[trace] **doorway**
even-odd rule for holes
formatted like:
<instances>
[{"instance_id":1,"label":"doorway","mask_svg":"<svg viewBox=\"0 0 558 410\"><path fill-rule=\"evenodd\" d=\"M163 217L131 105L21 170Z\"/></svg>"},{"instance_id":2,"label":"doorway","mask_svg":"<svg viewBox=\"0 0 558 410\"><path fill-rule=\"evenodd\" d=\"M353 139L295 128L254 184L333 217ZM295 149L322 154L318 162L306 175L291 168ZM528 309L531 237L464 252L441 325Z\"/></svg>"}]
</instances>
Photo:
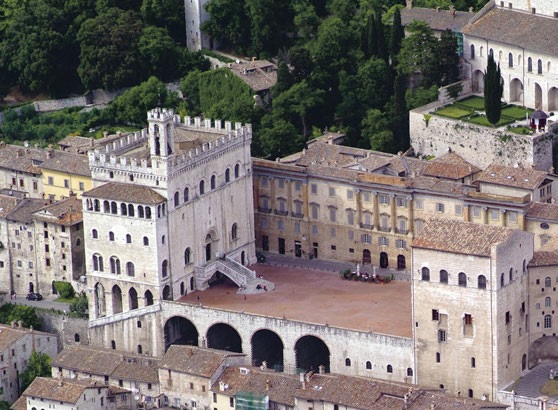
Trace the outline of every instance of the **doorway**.
<instances>
[{"instance_id":1,"label":"doorway","mask_svg":"<svg viewBox=\"0 0 558 410\"><path fill-rule=\"evenodd\" d=\"M388 262L388 256L386 252L381 252L380 255L380 268L384 268L382 269L388 268L389 263Z\"/></svg>"},{"instance_id":2,"label":"doorway","mask_svg":"<svg viewBox=\"0 0 558 410\"><path fill-rule=\"evenodd\" d=\"M397 269L400 270L405 270L406 268L406 260L404 255L398 255L397 260Z\"/></svg>"},{"instance_id":3,"label":"doorway","mask_svg":"<svg viewBox=\"0 0 558 410\"><path fill-rule=\"evenodd\" d=\"M319 243L315 242L313 244L313 258L318 258L318 244Z\"/></svg>"},{"instance_id":4,"label":"doorway","mask_svg":"<svg viewBox=\"0 0 558 410\"><path fill-rule=\"evenodd\" d=\"M366 249L364 249L362 255L362 263L363 265L367 264L371 264L371 254L370 250Z\"/></svg>"},{"instance_id":5,"label":"doorway","mask_svg":"<svg viewBox=\"0 0 558 410\"><path fill-rule=\"evenodd\" d=\"M262 238L262 250L265 251L269 251L269 237L267 235L263 235Z\"/></svg>"},{"instance_id":6,"label":"doorway","mask_svg":"<svg viewBox=\"0 0 558 410\"><path fill-rule=\"evenodd\" d=\"M285 254L285 239L283 238L278 238L278 250L279 254Z\"/></svg>"},{"instance_id":7,"label":"doorway","mask_svg":"<svg viewBox=\"0 0 558 410\"><path fill-rule=\"evenodd\" d=\"M299 241L295 241L295 256L297 257L301 257L302 255L302 249L301 242Z\"/></svg>"}]
</instances>

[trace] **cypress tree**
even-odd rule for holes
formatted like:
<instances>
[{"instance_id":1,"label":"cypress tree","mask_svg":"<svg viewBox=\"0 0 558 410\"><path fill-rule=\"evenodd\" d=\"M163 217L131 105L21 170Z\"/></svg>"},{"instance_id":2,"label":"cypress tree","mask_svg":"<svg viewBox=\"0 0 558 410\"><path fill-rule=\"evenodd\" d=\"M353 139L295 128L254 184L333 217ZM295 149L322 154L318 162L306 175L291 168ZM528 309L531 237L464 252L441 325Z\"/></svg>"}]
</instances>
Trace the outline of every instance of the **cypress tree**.
<instances>
[{"instance_id":1,"label":"cypress tree","mask_svg":"<svg viewBox=\"0 0 558 410\"><path fill-rule=\"evenodd\" d=\"M485 111L487 119L493 125L497 124L500 119L501 113L501 100L503 92L503 86L501 80L500 66L497 66L492 55L490 53L488 60L486 73L484 79L484 99Z\"/></svg>"},{"instance_id":2,"label":"cypress tree","mask_svg":"<svg viewBox=\"0 0 558 410\"><path fill-rule=\"evenodd\" d=\"M384 27L382 20L382 13L378 10L375 15L376 40L377 46L377 53L378 57L382 58L384 61L389 62L388 47L387 49Z\"/></svg>"},{"instance_id":3,"label":"cypress tree","mask_svg":"<svg viewBox=\"0 0 558 410\"><path fill-rule=\"evenodd\" d=\"M378 50L377 29L376 24L373 14L368 19L367 30L368 28L367 35L367 49L368 53L367 56L369 57L378 55Z\"/></svg>"},{"instance_id":4,"label":"cypress tree","mask_svg":"<svg viewBox=\"0 0 558 410\"><path fill-rule=\"evenodd\" d=\"M392 67L397 66L397 59L399 52L401 48L401 44L404 37L404 29L401 23L401 16L400 9L396 8L394 13L393 20L389 44L389 51L392 63Z\"/></svg>"}]
</instances>

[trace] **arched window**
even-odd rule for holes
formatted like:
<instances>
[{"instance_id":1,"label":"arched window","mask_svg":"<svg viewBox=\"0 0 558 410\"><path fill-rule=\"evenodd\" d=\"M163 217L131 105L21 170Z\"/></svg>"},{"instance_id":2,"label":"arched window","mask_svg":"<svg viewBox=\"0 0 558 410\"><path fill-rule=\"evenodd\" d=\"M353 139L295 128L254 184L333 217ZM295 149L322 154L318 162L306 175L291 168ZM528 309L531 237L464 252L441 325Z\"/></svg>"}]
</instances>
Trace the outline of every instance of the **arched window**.
<instances>
[{"instance_id":1,"label":"arched window","mask_svg":"<svg viewBox=\"0 0 558 410\"><path fill-rule=\"evenodd\" d=\"M184 254L184 261L185 265L187 265L191 263L191 247L190 249L189 247L185 249Z\"/></svg>"},{"instance_id":2,"label":"arched window","mask_svg":"<svg viewBox=\"0 0 558 410\"><path fill-rule=\"evenodd\" d=\"M174 197L174 205L176 208L179 204L179 192L175 192Z\"/></svg>"},{"instance_id":3,"label":"arched window","mask_svg":"<svg viewBox=\"0 0 558 410\"><path fill-rule=\"evenodd\" d=\"M134 217L135 212L134 211L134 206L133 204L129 204L128 207L128 216L133 217Z\"/></svg>"},{"instance_id":4,"label":"arched window","mask_svg":"<svg viewBox=\"0 0 558 410\"><path fill-rule=\"evenodd\" d=\"M513 279L513 268L510 268L509 273L509 281L511 282Z\"/></svg>"},{"instance_id":5,"label":"arched window","mask_svg":"<svg viewBox=\"0 0 558 410\"><path fill-rule=\"evenodd\" d=\"M111 230L109 233L109 241L113 241L115 240L115 236L113 232Z\"/></svg>"},{"instance_id":6,"label":"arched window","mask_svg":"<svg viewBox=\"0 0 558 410\"><path fill-rule=\"evenodd\" d=\"M239 178L240 167L239 164L236 164L234 170L234 175L235 179L238 178Z\"/></svg>"},{"instance_id":7,"label":"arched window","mask_svg":"<svg viewBox=\"0 0 558 410\"><path fill-rule=\"evenodd\" d=\"M532 59L530 56L528 59L528 65L527 70L528 72L532 72Z\"/></svg>"},{"instance_id":8,"label":"arched window","mask_svg":"<svg viewBox=\"0 0 558 410\"><path fill-rule=\"evenodd\" d=\"M458 285L462 287L466 287L467 285L467 278L465 273L464 272L460 272L458 275Z\"/></svg>"},{"instance_id":9,"label":"arched window","mask_svg":"<svg viewBox=\"0 0 558 410\"><path fill-rule=\"evenodd\" d=\"M95 229L93 229L92 232L92 238L94 239L98 239L98 231Z\"/></svg>"},{"instance_id":10,"label":"arched window","mask_svg":"<svg viewBox=\"0 0 558 410\"><path fill-rule=\"evenodd\" d=\"M505 285L505 278L504 273L501 273L500 277L500 281L501 287L504 287Z\"/></svg>"},{"instance_id":11,"label":"arched window","mask_svg":"<svg viewBox=\"0 0 558 410\"><path fill-rule=\"evenodd\" d=\"M468 392L468 396L469 398L473 398L474 396L473 390L471 389L469 389Z\"/></svg>"},{"instance_id":12,"label":"arched window","mask_svg":"<svg viewBox=\"0 0 558 410\"><path fill-rule=\"evenodd\" d=\"M151 207L145 207L145 218L147 219L151 219L152 211L151 212Z\"/></svg>"},{"instance_id":13,"label":"arched window","mask_svg":"<svg viewBox=\"0 0 558 410\"><path fill-rule=\"evenodd\" d=\"M412 377L413 375L413 369L411 368L407 368L407 376Z\"/></svg>"},{"instance_id":14,"label":"arched window","mask_svg":"<svg viewBox=\"0 0 558 410\"><path fill-rule=\"evenodd\" d=\"M346 358L345 361L345 365L346 367L350 367L351 365L351 360L350 358Z\"/></svg>"},{"instance_id":15,"label":"arched window","mask_svg":"<svg viewBox=\"0 0 558 410\"><path fill-rule=\"evenodd\" d=\"M103 270L103 258L102 256L98 254L94 254L92 258L93 260L93 270L102 272Z\"/></svg>"},{"instance_id":16,"label":"arched window","mask_svg":"<svg viewBox=\"0 0 558 410\"><path fill-rule=\"evenodd\" d=\"M210 181L210 189L213 190L216 188L216 179L215 175L212 175Z\"/></svg>"},{"instance_id":17,"label":"arched window","mask_svg":"<svg viewBox=\"0 0 558 410\"><path fill-rule=\"evenodd\" d=\"M473 61L475 58L475 48L473 44L471 44L470 49L470 57Z\"/></svg>"},{"instance_id":18,"label":"arched window","mask_svg":"<svg viewBox=\"0 0 558 410\"><path fill-rule=\"evenodd\" d=\"M545 307L551 307L551 297L546 297L545 300Z\"/></svg>"},{"instance_id":19,"label":"arched window","mask_svg":"<svg viewBox=\"0 0 558 410\"><path fill-rule=\"evenodd\" d=\"M445 270L440 270L440 283L448 284L448 272Z\"/></svg>"},{"instance_id":20,"label":"arched window","mask_svg":"<svg viewBox=\"0 0 558 410\"><path fill-rule=\"evenodd\" d=\"M183 200L184 202L188 202L189 200L189 189L187 186L185 189L184 187L183 196Z\"/></svg>"},{"instance_id":21,"label":"arched window","mask_svg":"<svg viewBox=\"0 0 558 410\"><path fill-rule=\"evenodd\" d=\"M116 342L113 340L111 340L111 349L115 350L116 348Z\"/></svg>"},{"instance_id":22,"label":"arched window","mask_svg":"<svg viewBox=\"0 0 558 410\"><path fill-rule=\"evenodd\" d=\"M75 333L74 336L74 341L77 343L81 342L80 341L80 335L77 333Z\"/></svg>"},{"instance_id":23,"label":"arched window","mask_svg":"<svg viewBox=\"0 0 558 410\"><path fill-rule=\"evenodd\" d=\"M133 263L131 262L127 262L126 265L126 270L127 276L134 277L135 275L135 268Z\"/></svg>"},{"instance_id":24,"label":"arched window","mask_svg":"<svg viewBox=\"0 0 558 410\"><path fill-rule=\"evenodd\" d=\"M145 306L149 306L153 305L153 296L151 292L152 291L147 290L144 295Z\"/></svg>"},{"instance_id":25,"label":"arched window","mask_svg":"<svg viewBox=\"0 0 558 410\"><path fill-rule=\"evenodd\" d=\"M230 181L230 170L228 167L225 172L225 183L231 182Z\"/></svg>"},{"instance_id":26,"label":"arched window","mask_svg":"<svg viewBox=\"0 0 558 410\"><path fill-rule=\"evenodd\" d=\"M126 243L130 244L131 242L132 244L132 238L130 234L127 234L126 237Z\"/></svg>"},{"instance_id":27,"label":"arched window","mask_svg":"<svg viewBox=\"0 0 558 410\"><path fill-rule=\"evenodd\" d=\"M144 213L144 209L143 206L138 206L138 216L139 218L143 218L145 217Z\"/></svg>"},{"instance_id":28,"label":"arched window","mask_svg":"<svg viewBox=\"0 0 558 410\"><path fill-rule=\"evenodd\" d=\"M523 273L526 273L527 267L526 261L524 258L523 263Z\"/></svg>"},{"instance_id":29,"label":"arched window","mask_svg":"<svg viewBox=\"0 0 558 410\"><path fill-rule=\"evenodd\" d=\"M367 361L366 364L366 368L367 370L371 370L372 368L372 363L369 361Z\"/></svg>"},{"instance_id":30,"label":"arched window","mask_svg":"<svg viewBox=\"0 0 558 410\"><path fill-rule=\"evenodd\" d=\"M199 184L199 194L202 195L204 194L205 188L205 184L204 180L201 180Z\"/></svg>"},{"instance_id":31,"label":"arched window","mask_svg":"<svg viewBox=\"0 0 558 410\"><path fill-rule=\"evenodd\" d=\"M508 55L508 64L511 69L513 66L513 54L510 52Z\"/></svg>"},{"instance_id":32,"label":"arched window","mask_svg":"<svg viewBox=\"0 0 558 410\"><path fill-rule=\"evenodd\" d=\"M540 58L537 63L537 72L538 74L542 74L543 70L542 65L542 61Z\"/></svg>"},{"instance_id":33,"label":"arched window","mask_svg":"<svg viewBox=\"0 0 558 410\"><path fill-rule=\"evenodd\" d=\"M424 266L421 270L421 279L424 281L430 281L430 272L429 268L425 267Z\"/></svg>"},{"instance_id":34,"label":"arched window","mask_svg":"<svg viewBox=\"0 0 558 410\"><path fill-rule=\"evenodd\" d=\"M110 205L109 201L106 201L106 199L103 203L104 213L110 213Z\"/></svg>"},{"instance_id":35,"label":"arched window","mask_svg":"<svg viewBox=\"0 0 558 410\"><path fill-rule=\"evenodd\" d=\"M166 236L164 235L162 235L161 239L161 243L164 244L165 244Z\"/></svg>"},{"instance_id":36,"label":"arched window","mask_svg":"<svg viewBox=\"0 0 558 410\"><path fill-rule=\"evenodd\" d=\"M486 277L483 275L479 275L478 278L478 288L481 289L486 289Z\"/></svg>"},{"instance_id":37,"label":"arched window","mask_svg":"<svg viewBox=\"0 0 558 410\"><path fill-rule=\"evenodd\" d=\"M142 354L143 353L142 346L143 345L137 345L137 352L138 354Z\"/></svg>"},{"instance_id":38,"label":"arched window","mask_svg":"<svg viewBox=\"0 0 558 410\"><path fill-rule=\"evenodd\" d=\"M235 222L232 226L231 230L231 234L232 240L237 240L238 238L238 227L236 223Z\"/></svg>"},{"instance_id":39,"label":"arched window","mask_svg":"<svg viewBox=\"0 0 558 410\"><path fill-rule=\"evenodd\" d=\"M441 354L438 352L436 352L436 363L440 363L441 361Z\"/></svg>"},{"instance_id":40,"label":"arched window","mask_svg":"<svg viewBox=\"0 0 558 410\"><path fill-rule=\"evenodd\" d=\"M111 256L110 261L110 270L112 274L121 274L121 269L120 262L119 258L115 256Z\"/></svg>"},{"instance_id":41,"label":"arched window","mask_svg":"<svg viewBox=\"0 0 558 410\"><path fill-rule=\"evenodd\" d=\"M100 203L98 199L95 199L94 202L94 211L99 212L100 210Z\"/></svg>"},{"instance_id":42,"label":"arched window","mask_svg":"<svg viewBox=\"0 0 558 410\"><path fill-rule=\"evenodd\" d=\"M76 241L76 245L78 248L81 244L81 242L80 238L77 238Z\"/></svg>"},{"instance_id":43,"label":"arched window","mask_svg":"<svg viewBox=\"0 0 558 410\"><path fill-rule=\"evenodd\" d=\"M393 368L391 364L388 364L387 367L387 373L393 373Z\"/></svg>"},{"instance_id":44,"label":"arched window","mask_svg":"<svg viewBox=\"0 0 558 410\"><path fill-rule=\"evenodd\" d=\"M547 329L552 327L552 319L551 315L545 315L544 320L544 328Z\"/></svg>"},{"instance_id":45,"label":"arched window","mask_svg":"<svg viewBox=\"0 0 558 410\"><path fill-rule=\"evenodd\" d=\"M113 201L111 203L111 213L113 214L117 214L117 203Z\"/></svg>"},{"instance_id":46,"label":"arched window","mask_svg":"<svg viewBox=\"0 0 558 410\"><path fill-rule=\"evenodd\" d=\"M476 361L475 357L471 357L471 367L474 368L476 367Z\"/></svg>"},{"instance_id":47,"label":"arched window","mask_svg":"<svg viewBox=\"0 0 558 410\"><path fill-rule=\"evenodd\" d=\"M143 242L144 246L149 246L149 238L145 236L143 238Z\"/></svg>"},{"instance_id":48,"label":"arched window","mask_svg":"<svg viewBox=\"0 0 558 410\"><path fill-rule=\"evenodd\" d=\"M167 276L168 274L168 264L167 260L164 260L162 263L162 276L163 278Z\"/></svg>"},{"instance_id":49,"label":"arched window","mask_svg":"<svg viewBox=\"0 0 558 410\"><path fill-rule=\"evenodd\" d=\"M545 280L545 287L550 287L551 285L551 279L550 277L546 277Z\"/></svg>"},{"instance_id":50,"label":"arched window","mask_svg":"<svg viewBox=\"0 0 558 410\"><path fill-rule=\"evenodd\" d=\"M120 206L121 210L120 212L122 216L127 216L127 205L125 203L121 203Z\"/></svg>"}]
</instances>

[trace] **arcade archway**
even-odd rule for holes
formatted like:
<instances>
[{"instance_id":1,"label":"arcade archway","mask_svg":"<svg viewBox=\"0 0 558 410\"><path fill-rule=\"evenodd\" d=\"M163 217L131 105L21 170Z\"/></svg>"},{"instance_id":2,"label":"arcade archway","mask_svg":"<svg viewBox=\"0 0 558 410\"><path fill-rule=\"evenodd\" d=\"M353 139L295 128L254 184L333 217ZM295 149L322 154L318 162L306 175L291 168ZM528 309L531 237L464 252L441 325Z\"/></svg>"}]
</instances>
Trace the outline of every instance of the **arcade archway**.
<instances>
[{"instance_id":1,"label":"arcade archway","mask_svg":"<svg viewBox=\"0 0 558 410\"><path fill-rule=\"evenodd\" d=\"M210 348L229 351L233 352L242 353L242 341L238 332L230 325L222 323L213 324L208 330L207 335L207 347Z\"/></svg>"},{"instance_id":2,"label":"arcade archway","mask_svg":"<svg viewBox=\"0 0 558 410\"><path fill-rule=\"evenodd\" d=\"M297 369L301 369L304 371L310 371L319 372L319 366L323 366L326 373L330 373L330 351L326 344L320 339L314 336L303 336L295 343L296 365Z\"/></svg>"},{"instance_id":3,"label":"arcade archway","mask_svg":"<svg viewBox=\"0 0 558 410\"><path fill-rule=\"evenodd\" d=\"M254 333L251 340L252 352L252 364L255 366L261 366L263 361L267 361L267 367L274 369L277 371L283 371L283 354L284 346L282 341L276 333L270 330L263 329Z\"/></svg>"},{"instance_id":4,"label":"arcade archway","mask_svg":"<svg viewBox=\"0 0 558 410\"><path fill-rule=\"evenodd\" d=\"M196 327L191 321L183 317L173 316L165 323L164 330L165 352L171 344L185 345L198 346L199 335Z\"/></svg>"}]
</instances>

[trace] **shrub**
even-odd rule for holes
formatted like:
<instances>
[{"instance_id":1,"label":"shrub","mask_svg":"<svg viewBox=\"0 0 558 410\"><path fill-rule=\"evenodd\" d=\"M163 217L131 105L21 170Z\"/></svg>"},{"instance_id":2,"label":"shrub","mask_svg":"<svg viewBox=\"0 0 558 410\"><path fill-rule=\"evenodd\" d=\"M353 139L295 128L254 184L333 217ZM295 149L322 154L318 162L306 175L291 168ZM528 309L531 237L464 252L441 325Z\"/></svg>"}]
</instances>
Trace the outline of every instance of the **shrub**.
<instances>
[{"instance_id":1,"label":"shrub","mask_svg":"<svg viewBox=\"0 0 558 410\"><path fill-rule=\"evenodd\" d=\"M71 283L62 281L55 281L54 285L57 292L60 296L62 298L66 299L70 299L74 297L75 295L75 291Z\"/></svg>"}]
</instances>

